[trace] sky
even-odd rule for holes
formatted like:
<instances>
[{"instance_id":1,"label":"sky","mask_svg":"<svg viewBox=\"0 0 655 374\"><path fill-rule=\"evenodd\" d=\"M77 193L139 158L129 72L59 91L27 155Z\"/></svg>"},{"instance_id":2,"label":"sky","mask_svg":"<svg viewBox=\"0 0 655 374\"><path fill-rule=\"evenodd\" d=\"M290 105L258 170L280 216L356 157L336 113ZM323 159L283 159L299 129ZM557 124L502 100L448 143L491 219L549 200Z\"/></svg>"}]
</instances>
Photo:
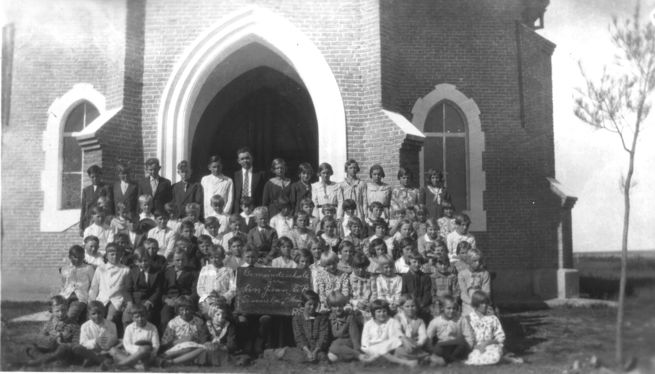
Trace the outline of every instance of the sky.
<instances>
[{"instance_id":1,"label":"sky","mask_svg":"<svg viewBox=\"0 0 655 374\"><path fill-rule=\"evenodd\" d=\"M576 88L582 87L584 82L578 66L579 61L590 78L598 77L604 65L613 65L616 50L610 40L608 27L614 15L622 19L633 16L636 0L551 0L545 15L545 28L538 32L557 45L552 58L553 72L553 92L556 170L556 177L565 187L569 194L579 198L573 210L573 244L575 252L620 250L623 225L624 203L619 188L619 178L627 173L628 155L622 147L618 135L604 130L597 130L579 120L573 113ZM637 145L634 179L637 183L631 193L631 214L628 249L633 250L655 250L655 115L651 115L644 123L644 130ZM641 0L642 17L645 22L655 21L655 0Z\"/></svg>"}]
</instances>

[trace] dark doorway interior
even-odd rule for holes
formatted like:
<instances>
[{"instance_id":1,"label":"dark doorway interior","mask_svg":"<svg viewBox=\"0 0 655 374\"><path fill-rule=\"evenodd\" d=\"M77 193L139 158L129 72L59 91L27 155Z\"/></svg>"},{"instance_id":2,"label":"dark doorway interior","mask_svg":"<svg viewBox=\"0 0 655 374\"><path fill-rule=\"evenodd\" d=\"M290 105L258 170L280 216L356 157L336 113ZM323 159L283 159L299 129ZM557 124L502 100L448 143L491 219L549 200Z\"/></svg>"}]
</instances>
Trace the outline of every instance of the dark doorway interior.
<instances>
[{"instance_id":1,"label":"dark doorway interior","mask_svg":"<svg viewBox=\"0 0 655 374\"><path fill-rule=\"evenodd\" d=\"M236 150L244 145L250 147L254 154L255 169L270 171L271 160L278 157L285 159L288 165L288 176L295 180L298 163L308 162L316 169L318 158L318 134L316 116L310 96L306 89L288 76L268 67L258 67L239 76L223 88L213 99L201 117L193 139L191 155L191 161L195 178L208 174L207 161L212 154L219 154L223 160L225 174L231 177L239 167L236 158Z\"/></svg>"}]
</instances>

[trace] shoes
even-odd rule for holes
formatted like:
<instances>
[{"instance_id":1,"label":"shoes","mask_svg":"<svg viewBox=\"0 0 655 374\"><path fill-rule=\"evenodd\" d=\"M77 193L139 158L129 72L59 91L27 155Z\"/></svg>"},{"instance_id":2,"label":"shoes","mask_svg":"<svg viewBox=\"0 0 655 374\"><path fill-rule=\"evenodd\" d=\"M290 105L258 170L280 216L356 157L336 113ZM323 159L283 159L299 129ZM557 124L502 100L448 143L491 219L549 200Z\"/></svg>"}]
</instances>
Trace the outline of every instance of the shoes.
<instances>
[{"instance_id":1,"label":"shoes","mask_svg":"<svg viewBox=\"0 0 655 374\"><path fill-rule=\"evenodd\" d=\"M328 352L327 355L329 361L332 362L336 362L338 360L338 356L331 352Z\"/></svg>"}]
</instances>

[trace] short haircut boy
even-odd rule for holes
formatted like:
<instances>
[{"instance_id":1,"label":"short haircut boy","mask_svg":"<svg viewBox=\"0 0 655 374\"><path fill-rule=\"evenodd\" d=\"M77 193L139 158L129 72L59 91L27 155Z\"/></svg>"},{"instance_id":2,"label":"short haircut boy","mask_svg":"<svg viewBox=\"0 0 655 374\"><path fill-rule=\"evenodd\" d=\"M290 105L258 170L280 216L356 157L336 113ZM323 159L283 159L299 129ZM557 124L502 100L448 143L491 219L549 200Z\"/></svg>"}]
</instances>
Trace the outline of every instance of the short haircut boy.
<instances>
[{"instance_id":1,"label":"short haircut boy","mask_svg":"<svg viewBox=\"0 0 655 374\"><path fill-rule=\"evenodd\" d=\"M355 201L351 199L345 199L342 204L342 208L344 211L347 210L355 210L357 206Z\"/></svg>"}]
</instances>

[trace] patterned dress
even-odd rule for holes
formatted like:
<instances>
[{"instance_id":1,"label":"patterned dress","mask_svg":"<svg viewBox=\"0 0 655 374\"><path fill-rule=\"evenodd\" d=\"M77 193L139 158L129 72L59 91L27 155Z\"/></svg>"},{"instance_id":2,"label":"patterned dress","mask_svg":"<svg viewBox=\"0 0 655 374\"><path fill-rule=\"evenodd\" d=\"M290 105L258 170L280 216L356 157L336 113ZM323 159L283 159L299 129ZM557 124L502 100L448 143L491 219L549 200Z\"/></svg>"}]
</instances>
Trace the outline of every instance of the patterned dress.
<instances>
[{"instance_id":1,"label":"patterned dress","mask_svg":"<svg viewBox=\"0 0 655 374\"><path fill-rule=\"evenodd\" d=\"M498 318L494 315L481 316L474 312L465 317L466 321L464 325L464 335L469 346L473 348L465 362L466 365L489 365L498 363L502 357L503 353L503 346L505 339L505 334ZM488 345L482 350L476 346L482 342L494 339L497 343Z\"/></svg>"},{"instance_id":2,"label":"patterned dress","mask_svg":"<svg viewBox=\"0 0 655 374\"><path fill-rule=\"evenodd\" d=\"M418 197L419 193L417 189L405 187L400 187L393 189L391 196L391 206L392 216L394 215L393 213L401 209L406 209L411 206L414 206L418 204Z\"/></svg>"},{"instance_id":3,"label":"patterned dress","mask_svg":"<svg viewBox=\"0 0 655 374\"><path fill-rule=\"evenodd\" d=\"M348 278L348 274L337 270L336 273L332 273L325 270L319 270L316 275L316 284L320 302L319 312L331 310L327 304L327 296L333 291L340 291L345 296L350 296L350 290Z\"/></svg>"},{"instance_id":4,"label":"patterned dress","mask_svg":"<svg viewBox=\"0 0 655 374\"><path fill-rule=\"evenodd\" d=\"M342 204L344 200L349 199L353 200L356 204L355 215L363 221L366 217L366 213L367 207L366 202L367 184L359 179L355 179L349 180L347 179L340 183L339 184L339 190L340 188L337 217L342 217L343 213Z\"/></svg>"},{"instance_id":5,"label":"patterned dress","mask_svg":"<svg viewBox=\"0 0 655 374\"><path fill-rule=\"evenodd\" d=\"M186 321L179 316L177 316L169 322L163 335L161 343L164 347L172 343L175 344L164 353L167 354L175 353L190 348L202 348L206 347L202 343L206 342L208 338L208 334L206 326L202 319L196 316L193 317L190 321Z\"/></svg>"}]
</instances>

